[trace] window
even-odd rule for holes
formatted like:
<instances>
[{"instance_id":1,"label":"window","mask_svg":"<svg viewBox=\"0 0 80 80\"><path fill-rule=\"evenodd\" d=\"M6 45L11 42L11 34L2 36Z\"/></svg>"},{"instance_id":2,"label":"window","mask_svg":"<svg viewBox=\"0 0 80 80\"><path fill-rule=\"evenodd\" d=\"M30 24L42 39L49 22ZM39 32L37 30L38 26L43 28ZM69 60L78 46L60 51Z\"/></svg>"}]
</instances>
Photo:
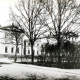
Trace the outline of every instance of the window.
<instances>
[{"instance_id":1,"label":"window","mask_svg":"<svg viewBox=\"0 0 80 80\"><path fill-rule=\"evenodd\" d=\"M39 46L39 44L36 45Z\"/></svg>"},{"instance_id":2,"label":"window","mask_svg":"<svg viewBox=\"0 0 80 80\"><path fill-rule=\"evenodd\" d=\"M38 0L42 3L44 1L42 0Z\"/></svg>"},{"instance_id":3,"label":"window","mask_svg":"<svg viewBox=\"0 0 80 80\"><path fill-rule=\"evenodd\" d=\"M35 55L35 50L33 50L33 51Z\"/></svg>"},{"instance_id":4,"label":"window","mask_svg":"<svg viewBox=\"0 0 80 80\"><path fill-rule=\"evenodd\" d=\"M37 50L37 55L39 53Z\"/></svg>"},{"instance_id":5,"label":"window","mask_svg":"<svg viewBox=\"0 0 80 80\"><path fill-rule=\"evenodd\" d=\"M11 53L13 53L13 48L14 50L13 46L11 49Z\"/></svg>"},{"instance_id":6,"label":"window","mask_svg":"<svg viewBox=\"0 0 80 80\"><path fill-rule=\"evenodd\" d=\"M30 50L28 50L28 54L30 54Z\"/></svg>"},{"instance_id":7,"label":"window","mask_svg":"<svg viewBox=\"0 0 80 80\"><path fill-rule=\"evenodd\" d=\"M42 48L45 46L41 45Z\"/></svg>"},{"instance_id":8,"label":"window","mask_svg":"<svg viewBox=\"0 0 80 80\"><path fill-rule=\"evenodd\" d=\"M30 45L30 43L27 44Z\"/></svg>"},{"instance_id":9,"label":"window","mask_svg":"<svg viewBox=\"0 0 80 80\"><path fill-rule=\"evenodd\" d=\"M26 55L26 40L24 40L24 55Z\"/></svg>"},{"instance_id":10,"label":"window","mask_svg":"<svg viewBox=\"0 0 80 80\"><path fill-rule=\"evenodd\" d=\"M19 47L17 50L18 54L19 52Z\"/></svg>"},{"instance_id":11,"label":"window","mask_svg":"<svg viewBox=\"0 0 80 80\"><path fill-rule=\"evenodd\" d=\"M5 37L6 39L9 35L6 31L5 33Z\"/></svg>"},{"instance_id":12,"label":"window","mask_svg":"<svg viewBox=\"0 0 80 80\"><path fill-rule=\"evenodd\" d=\"M5 53L7 53L7 47L5 47Z\"/></svg>"}]
</instances>

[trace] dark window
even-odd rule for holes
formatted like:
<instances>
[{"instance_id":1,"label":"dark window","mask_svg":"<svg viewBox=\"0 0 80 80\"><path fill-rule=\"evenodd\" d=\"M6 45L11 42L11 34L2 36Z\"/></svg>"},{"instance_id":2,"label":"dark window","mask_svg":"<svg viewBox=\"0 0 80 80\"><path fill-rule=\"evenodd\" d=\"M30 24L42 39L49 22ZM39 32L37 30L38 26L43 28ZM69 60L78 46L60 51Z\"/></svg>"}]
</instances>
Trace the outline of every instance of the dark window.
<instances>
[{"instance_id":1,"label":"dark window","mask_svg":"<svg viewBox=\"0 0 80 80\"><path fill-rule=\"evenodd\" d=\"M19 47L17 50L18 54L19 52Z\"/></svg>"},{"instance_id":2,"label":"dark window","mask_svg":"<svg viewBox=\"0 0 80 80\"><path fill-rule=\"evenodd\" d=\"M12 54L14 49L14 48L12 46L11 51Z\"/></svg>"},{"instance_id":3,"label":"dark window","mask_svg":"<svg viewBox=\"0 0 80 80\"><path fill-rule=\"evenodd\" d=\"M42 48L45 46L41 45Z\"/></svg>"},{"instance_id":4,"label":"dark window","mask_svg":"<svg viewBox=\"0 0 80 80\"><path fill-rule=\"evenodd\" d=\"M26 40L24 40L24 55L26 55Z\"/></svg>"},{"instance_id":5,"label":"dark window","mask_svg":"<svg viewBox=\"0 0 80 80\"><path fill-rule=\"evenodd\" d=\"M5 53L7 53L7 47L5 47Z\"/></svg>"},{"instance_id":6,"label":"dark window","mask_svg":"<svg viewBox=\"0 0 80 80\"><path fill-rule=\"evenodd\" d=\"M28 54L30 54L30 50L28 50Z\"/></svg>"},{"instance_id":7,"label":"dark window","mask_svg":"<svg viewBox=\"0 0 80 80\"><path fill-rule=\"evenodd\" d=\"M39 46L39 44L36 45Z\"/></svg>"},{"instance_id":8,"label":"dark window","mask_svg":"<svg viewBox=\"0 0 80 80\"><path fill-rule=\"evenodd\" d=\"M30 43L27 44L30 45Z\"/></svg>"},{"instance_id":9,"label":"dark window","mask_svg":"<svg viewBox=\"0 0 80 80\"><path fill-rule=\"evenodd\" d=\"M42 3L44 1L42 0L38 0Z\"/></svg>"},{"instance_id":10,"label":"dark window","mask_svg":"<svg viewBox=\"0 0 80 80\"><path fill-rule=\"evenodd\" d=\"M37 55L39 53L37 50Z\"/></svg>"}]
</instances>

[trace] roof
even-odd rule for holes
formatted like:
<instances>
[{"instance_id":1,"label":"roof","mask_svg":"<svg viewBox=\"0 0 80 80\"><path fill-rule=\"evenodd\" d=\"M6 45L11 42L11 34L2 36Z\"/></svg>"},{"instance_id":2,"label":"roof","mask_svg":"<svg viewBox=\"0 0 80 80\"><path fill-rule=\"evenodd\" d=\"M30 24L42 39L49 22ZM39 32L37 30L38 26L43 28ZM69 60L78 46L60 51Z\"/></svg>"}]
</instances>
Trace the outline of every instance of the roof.
<instances>
[{"instance_id":1,"label":"roof","mask_svg":"<svg viewBox=\"0 0 80 80\"><path fill-rule=\"evenodd\" d=\"M24 33L24 29L23 31L20 27L14 25L14 24L11 25L3 27L0 28L2 30L14 32L20 33Z\"/></svg>"}]
</instances>

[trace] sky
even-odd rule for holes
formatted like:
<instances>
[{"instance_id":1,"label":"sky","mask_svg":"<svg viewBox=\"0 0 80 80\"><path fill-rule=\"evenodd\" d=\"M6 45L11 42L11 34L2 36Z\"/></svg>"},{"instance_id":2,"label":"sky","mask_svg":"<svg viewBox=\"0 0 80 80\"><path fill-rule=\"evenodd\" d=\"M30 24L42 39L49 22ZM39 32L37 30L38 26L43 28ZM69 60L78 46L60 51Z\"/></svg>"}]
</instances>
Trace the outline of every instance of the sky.
<instances>
[{"instance_id":1,"label":"sky","mask_svg":"<svg viewBox=\"0 0 80 80\"><path fill-rule=\"evenodd\" d=\"M0 25L3 26L10 24L9 23L9 19L10 21L9 16L10 10L9 9L10 5L13 5L15 0L0 0Z\"/></svg>"},{"instance_id":2,"label":"sky","mask_svg":"<svg viewBox=\"0 0 80 80\"><path fill-rule=\"evenodd\" d=\"M0 0L0 25L4 25L7 21L9 19L8 14L9 12L8 7L9 3L8 5L8 0Z\"/></svg>"},{"instance_id":3,"label":"sky","mask_svg":"<svg viewBox=\"0 0 80 80\"><path fill-rule=\"evenodd\" d=\"M9 9L10 5L14 5L15 1L18 1L16 0L0 0L0 25L3 26L8 25L10 21L9 16L10 10ZM80 2L80 0L77 0L78 5Z\"/></svg>"}]
</instances>

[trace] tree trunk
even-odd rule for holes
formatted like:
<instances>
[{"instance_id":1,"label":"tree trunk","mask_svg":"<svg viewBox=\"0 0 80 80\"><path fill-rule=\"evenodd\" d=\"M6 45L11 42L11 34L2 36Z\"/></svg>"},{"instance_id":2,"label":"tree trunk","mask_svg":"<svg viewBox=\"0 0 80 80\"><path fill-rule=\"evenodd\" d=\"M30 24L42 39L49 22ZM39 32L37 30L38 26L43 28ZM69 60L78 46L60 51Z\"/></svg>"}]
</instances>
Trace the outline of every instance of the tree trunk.
<instances>
[{"instance_id":1,"label":"tree trunk","mask_svg":"<svg viewBox=\"0 0 80 80\"><path fill-rule=\"evenodd\" d=\"M58 51L58 64L61 64L60 52L61 43L58 39L58 47L57 45L58 49L57 47Z\"/></svg>"},{"instance_id":2,"label":"tree trunk","mask_svg":"<svg viewBox=\"0 0 80 80\"><path fill-rule=\"evenodd\" d=\"M18 47L18 42L16 38L16 46L15 57L14 61L15 63L17 59Z\"/></svg>"},{"instance_id":3,"label":"tree trunk","mask_svg":"<svg viewBox=\"0 0 80 80\"><path fill-rule=\"evenodd\" d=\"M61 42L61 36L60 38L61 34L61 15L62 17L61 10L61 3L60 5L61 1L59 0L58 1L58 32L57 37L58 35L57 39L58 45L58 62L59 66L61 62L60 56L60 52Z\"/></svg>"},{"instance_id":4,"label":"tree trunk","mask_svg":"<svg viewBox=\"0 0 80 80\"><path fill-rule=\"evenodd\" d=\"M35 45L31 44L31 63L34 64L34 53L33 46Z\"/></svg>"},{"instance_id":5,"label":"tree trunk","mask_svg":"<svg viewBox=\"0 0 80 80\"><path fill-rule=\"evenodd\" d=\"M21 61L22 63L23 53L23 39L21 39Z\"/></svg>"}]
</instances>

